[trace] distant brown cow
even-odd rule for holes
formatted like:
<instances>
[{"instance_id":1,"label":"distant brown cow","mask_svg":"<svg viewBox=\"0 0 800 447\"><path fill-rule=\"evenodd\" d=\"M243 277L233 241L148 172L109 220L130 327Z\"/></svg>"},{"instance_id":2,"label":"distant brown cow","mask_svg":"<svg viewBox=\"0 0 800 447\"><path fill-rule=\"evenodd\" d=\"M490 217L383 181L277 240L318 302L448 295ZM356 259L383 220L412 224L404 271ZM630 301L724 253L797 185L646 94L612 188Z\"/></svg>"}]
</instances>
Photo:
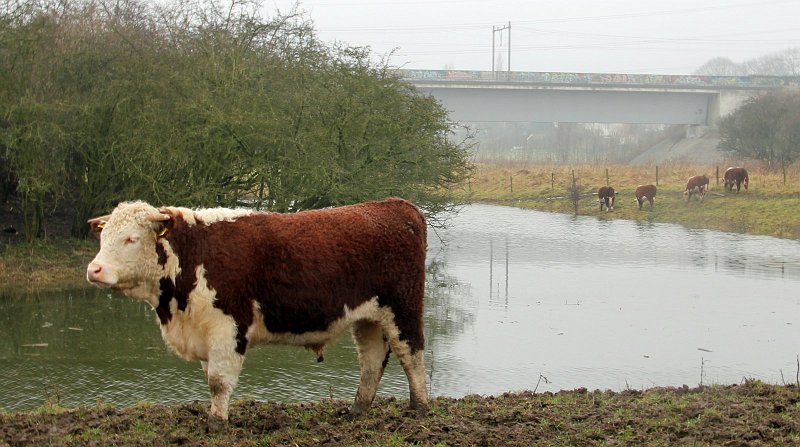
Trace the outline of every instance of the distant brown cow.
<instances>
[{"instance_id":1,"label":"distant brown cow","mask_svg":"<svg viewBox=\"0 0 800 447\"><path fill-rule=\"evenodd\" d=\"M745 168L737 167L729 167L724 174L724 186L727 191L731 192L734 185L735 184L738 193L742 184L743 184L746 191L748 189L749 181L748 173Z\"/></svg>"},{"instance_id":2,"label":"distant brown cow","mask_svg":"<svg viewBox=\"0 0 800 447\"><path fill-rule=\"evenodd\" d=\"M603 186L598 189L598 198L601 212L605 207L607 211L611 211L614 207L615 197L616 194L614 188L609 186Z\"/></svg>"},{"instance_id":3,"label":"distant brown cow","mask_svg":"<svg viewBox=\"0 0 800 447\"><path fill-rule=\"evenodd\" d=\"M650 210L654 209L653 208L653 204L656 194L657 187L652 184L646 185L641 185L636 188L635 193L636 200L641 211L644 199L648 201L650 205Z\"/></svg>"},{"instance_id":4,"label":"distant brown cow","mask_svg":"<svg viewBox=\"0 0 800 447\"><path fill-rule=\"evenodd\" d=\"M687 202L691 200L692 194L699 194L701 203L703 201L708 187L709 181L708 177L705 175L697 175L692 177L688 180L684 194Z\"/></svg>"}]
</instances>

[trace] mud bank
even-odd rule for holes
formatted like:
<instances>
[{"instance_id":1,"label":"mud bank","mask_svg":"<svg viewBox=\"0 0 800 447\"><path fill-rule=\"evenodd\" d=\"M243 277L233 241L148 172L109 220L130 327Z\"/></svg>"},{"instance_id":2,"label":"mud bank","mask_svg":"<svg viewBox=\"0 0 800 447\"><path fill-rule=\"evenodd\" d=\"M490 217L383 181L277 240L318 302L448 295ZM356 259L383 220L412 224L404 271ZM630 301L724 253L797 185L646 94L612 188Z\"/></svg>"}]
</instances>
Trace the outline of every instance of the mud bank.
<instances>
[{"instance_id":1,"label":"mud bank","mask_svg":"<svg viewBox=\"0 0 800 447\"><path fill-rule=\"evenodd\" d=\"M671 446L692 445L737 446L800 445L800 392L795 385L769 385L756 381L747 381L742 384L693 388L659 388L618 392L577 390L554 393L518 392L491 397L469 396L458 399L440 397L432 400L430 413L423 416L407 413L404 400L379 399L365 417L351 418L347 412L349 403L344 401L323 401L295 404L248 401L237 402L232 408L230 423L220 432L207 432L206 402L170 406L143 404L128 408L96 407L65 410L43 409L37 412L0 415L0 445L149 445L255 446L310 445L343 446L357 445L372 446L437 445L460 446L545 446L560 445Z\"/></svg>"}]
</instances>

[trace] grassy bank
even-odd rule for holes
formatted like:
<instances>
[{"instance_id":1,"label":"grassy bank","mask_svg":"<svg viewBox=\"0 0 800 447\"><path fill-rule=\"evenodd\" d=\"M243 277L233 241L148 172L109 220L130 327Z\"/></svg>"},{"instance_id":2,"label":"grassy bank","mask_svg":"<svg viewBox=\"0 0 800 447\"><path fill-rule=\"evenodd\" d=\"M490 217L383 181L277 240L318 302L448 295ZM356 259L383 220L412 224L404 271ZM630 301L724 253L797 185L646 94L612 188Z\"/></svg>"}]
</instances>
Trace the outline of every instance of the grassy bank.
<instances>
[{"instance_id":1,"label":"grassy bank","mask_svg":"<svg viewBox=\"0 0 800 447\"><path fill-rule=\"evenodd\" d=\"M69 288L85 284L85 267L95 254L99 243L95 240L85 240L70 238L59 239L51 238L48 242L40 241L31 244L19 242L0 241L0 289L22 290L26 291L37 290L55 290Z\"/></svg>"},{"instance_id":2,"label":"grassy bank","mask_svg":"<svg viewBox=\"0 0 800 447\"><path fill-rule=\"evenodd\" d=\"M331 401L291 404L244 401L232 405L229 426L221 432L207 433L205 429L207 405L198 403L170 406L144 404L122 409L101 406L68 410L44 410L30 413L0 414L0 444L68 446L100 445L307 446L541 446L739 446L800 445L800 393L796 386L766 385L754 380L740 385L687 388L659 388L642 391L605 392L580 390L535 394L531 392L509 393L494 397L468 396L460 399L436 398L432 402L430 415L420 416L405 413L406 401L380 398L365 416L353 419L347 415L348 402Z\"/></svg>"},{"instance_id":3,"label":"grassy bank","mask_svg":"<svg viewBox=\"0 0 800 447\"><path fill-rule=\"evenodd\" d=\"M767 235L800 240L800 169L796 166L787 170L785 185L783 170L750 169L750 189L739 192L725 192L720 178L720 184L716 183L716 166L572 166L516 165L480 165L475 175L464 187L463 194L475 200L509 205L538 210L574 214L574 203L569 197L568 189L572 184L573 174L582 193L577 210L579 215L590 215L605 219L626 219L642 221L680 224L690 228L705 228L733 232ZM687 203L683 195L687 179L696 174L707 174L711 180L709 192L702 203L695 199ZM655 183L658 179L658 191L653 211L639 210L633 195L636 185ZM595 193L599 187L608 184L617 190L617 203L613 212L600 212ZM720 165L720 177L726 168Z\"/></svg>"}]
</instances>

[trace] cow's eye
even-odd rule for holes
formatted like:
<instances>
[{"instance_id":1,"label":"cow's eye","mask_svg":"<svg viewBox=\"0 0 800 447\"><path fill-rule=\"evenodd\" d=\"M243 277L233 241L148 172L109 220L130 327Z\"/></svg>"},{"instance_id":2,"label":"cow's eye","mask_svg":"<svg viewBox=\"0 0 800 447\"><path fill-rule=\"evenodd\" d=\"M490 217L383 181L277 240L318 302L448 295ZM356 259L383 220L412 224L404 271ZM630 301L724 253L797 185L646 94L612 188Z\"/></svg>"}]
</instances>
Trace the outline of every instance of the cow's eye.
<instances>
[{"instance_id":1,"label":"cow's eye","mask_svg":"<svg viewBox=\"0 0 800 447\"><path fill-rule=\"evenodd\" d=\"M138 242L139 241L139 237L135 236L129 236L124 242L125 245L133 244Z\"/></svg>"}]
</instances>

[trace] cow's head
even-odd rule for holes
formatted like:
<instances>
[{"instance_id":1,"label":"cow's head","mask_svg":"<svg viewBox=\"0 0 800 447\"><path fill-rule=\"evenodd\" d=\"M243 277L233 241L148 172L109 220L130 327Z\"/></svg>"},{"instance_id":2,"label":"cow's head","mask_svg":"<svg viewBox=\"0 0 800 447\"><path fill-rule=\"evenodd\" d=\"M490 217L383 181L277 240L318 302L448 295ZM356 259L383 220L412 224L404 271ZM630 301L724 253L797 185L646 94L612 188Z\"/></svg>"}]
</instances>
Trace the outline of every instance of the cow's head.
<instances>
[{"instance_id":1,"label":"cow's head","mask_svg":"<svg viewBox=\"0 0 800 447\"><path fill-rule=\"evenodd\" d=\"M728 190L731 190L735 183L734 179L730 178L725 178L724 181L724 188Z\"/></svg>"},{"instance_id":2,"label":"cow's head","mask_svg":"<svg viewBox=\"0 0 800 447\"><path fill-rule=\"evenodd\" d=\"M169 230L172 222L171 216L144 202L128 202L119 204L110 215L93 218L88 221L93 231L100 239L100 251L87 267L87 280L94 285L120 290L127 295L142 299L149 299L157 293L159 280L164 275L156 249L157 240Z\"/></svg>"}]
</instances>

